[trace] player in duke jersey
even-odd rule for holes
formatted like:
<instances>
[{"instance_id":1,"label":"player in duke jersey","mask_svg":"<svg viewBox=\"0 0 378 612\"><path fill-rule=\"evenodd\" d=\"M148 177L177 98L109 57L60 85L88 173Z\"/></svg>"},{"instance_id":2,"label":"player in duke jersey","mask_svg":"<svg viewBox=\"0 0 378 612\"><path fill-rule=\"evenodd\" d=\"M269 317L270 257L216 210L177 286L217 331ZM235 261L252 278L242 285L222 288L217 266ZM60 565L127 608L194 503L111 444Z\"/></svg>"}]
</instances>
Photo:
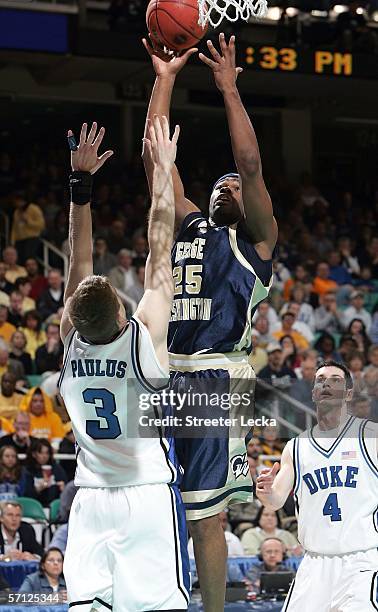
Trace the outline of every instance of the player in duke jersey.
<instances>
[{"instance_id":1,"label":"player in duke jersey","mask_svg":"<svg viewBox=\"0 0 378 612\"><path fill-rule=\"evenodd\" d=\"M249 118L238 93L236 80L241 69L235 66L235 40L232 36L227 44L223 33L219 38L220 52L208 41L211 60L200 53L200 59L212 69L217 87L223 95L234 157L238 173L230 173L217 180L212 191L207 219L195 204L187 199L176 165L172 171L175 194L176 222L178 233L172 253L172 261L175 291L168 337L172 385L179 393L202 392L223 394L253 393L255 375L246 358L251 348L251 318L259 302L268 296L272 275L272 253L277 239L277 227L270 198L264 183L257 140ZM245 443L248 426L233 432L227 426L200 432L190 431L176 431L177 451L185 472L181 489L192 536L202 595L206 612L223 611L227 551L224 535L218 515L230 503L246 502L252 500L252 483L248 467ZM166 57L143 41L151 57L157 75L147 116L168 114L175 77L195 49L190 50L180 57ZM235 406L225 413L220 404L194 409L186 403L186 414L211 417L230 416L239 422L243 407ZM152 175L148 155L144 155L145 167L151 191ZM253 401L244 411L253 418Z\"/></svg>"},{"instance_id":2,"label":"player in duke jersey","mask_svg":"<svg viewBox=\"0 0 378 612\"><path fill-rule=\"evenodd\" d=\"M378 610L378 458L377 425L373 422L348 415L347 406L353 395L353 385L350 373L345 366L336 362L328 362L317 369L313 391L313 400L316 405L318 424L288 443L283 452L280 471L278 462L270 470L266 470L257 478L257 495L264 505L271 509L280 509L293 489L298 521L298 538L306 552L283 608L283 612L366 612Z\"/></svg>"},{"instance_id":3,"label":"player in duke jersey","mask_svg":"<svg viewBox=\"0 0 378 612\"><path fill-rule=\"evenodd\" d=\"M64 570L71 609L79 612L100 611L129 612L187 610L189 594L189 580L184 507L175 483L177 473L174 449L159 427L152 426L152 431L142 432L140 425L141 397L167 387L169 377L168 368L167 331L173 295L173 283L170 260L174 223L174 204L171 168L175 160L178 126L170 140L168 120L164 117L151 123L147 141L153 165L154 186L148 232L150 252L146 268L145 293L134 316L127 322L124 308L107 279L100 276L93 276L91 214L90 204L91 176L109 156L110 151L98 158L97 151L104 135L103 127L96 136L97 127L94 122L87 137L87 125L83 125L78 148L71 131L69 137L73 173L70 178L71 200L69 236L71 253L68 281L65 291L61 335L65 345L65 359L60 381L60 391L70 416L77 445L77 467L75 482L79 489L70 512L69 531Z\"/></svg>"}]
</instances>

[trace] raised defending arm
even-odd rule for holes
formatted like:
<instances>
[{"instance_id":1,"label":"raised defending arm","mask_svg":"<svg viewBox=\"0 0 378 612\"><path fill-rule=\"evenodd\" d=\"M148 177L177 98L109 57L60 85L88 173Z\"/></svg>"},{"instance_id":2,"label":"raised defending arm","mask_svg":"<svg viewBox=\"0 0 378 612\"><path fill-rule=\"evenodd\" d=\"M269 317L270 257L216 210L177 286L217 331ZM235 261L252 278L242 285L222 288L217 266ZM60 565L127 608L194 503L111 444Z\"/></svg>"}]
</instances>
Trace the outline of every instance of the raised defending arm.
<instances>
[{"instance_id":1,"label":"raised defending arm","mask_svg":"<svg viewBox=\"0 0 378 612\"><path fill-rule=\"evenodd\" d=\"M61 337L63 341L72 326L68 314L70 298L82 280L93 273L92 246L92 222L90 205L92 181L92 176L114 152L108 150L99 157L97 153L105 133L105 128L101 127L96 137L97 125L94 121L87 137L87 123L82 124L79 146L77 148L72 131L68 130L68 137L71 150L71 165L73 173L70 177L71 197L69 224L69 235L70 259L68 277L64 295L64 310L61 322Z\"/></svg>"},{"instance_id":2,"label":"raised defending arm","mask_svg":"<svg viewBox=\"0 0 378 612\"><path fill-rule=\"evenodd\" d=\"M155 116L149 127L148 136L144 143L148 150L154 165L153 172L153 181L152 202L149 221L148 236L150 251L146 266L145 293L137 309L136 314L148 328L153 342L156 353L162 366L168 370L167 333L173 298L173 282L171 260L171 251L173 239L175 214L174 205L174 193L172 177L172 167L175 161L179 129L177 125L171 140L169 136L169 125L166 117L159 118Z\"/></svg>"}]
</instances>

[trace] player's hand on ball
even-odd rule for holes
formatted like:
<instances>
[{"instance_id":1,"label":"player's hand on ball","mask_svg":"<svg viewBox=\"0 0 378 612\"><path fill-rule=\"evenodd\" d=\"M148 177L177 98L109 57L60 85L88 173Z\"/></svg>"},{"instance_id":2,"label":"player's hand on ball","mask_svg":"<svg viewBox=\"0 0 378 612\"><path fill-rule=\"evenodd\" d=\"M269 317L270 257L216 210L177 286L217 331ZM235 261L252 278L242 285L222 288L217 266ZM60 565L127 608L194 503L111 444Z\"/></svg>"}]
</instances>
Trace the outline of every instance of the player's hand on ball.
<instances>
[{"instance_id":1,"label":"player's hand on ball","mask_svg":"<svg viewBox=\"0 0 378 612\"><path fill-rule=\"evenodd\" d=\"M188 50L180 55L174 53L170 54L166 53L163 48L159 48L155 46L151 46L145 38L143 38L142 42L151 58L156 75L160 77L171 76L175 77L183 67L191 56L199 51L197 48L192 48Z\"/></svg>"},{"instance_id":2,"label":"player's hand on ball","mask_svg":"<svg viewBox=\"0 0 378 612\"><path fill-rule=\"evenodd\" d=\"M256 492L266 495L272 493L272 486L274 482L276 476L280 468L280 464L276 461L272 467L273 468L267 468L261 471L260 475L257 477L256 484Z\"/></svg>"},{"instance_id":3,"label":"player's hand on ball","mask_svg":"<svg viewBox=\"0 0 378 612\"><path fill-rule=\"evenodd\" d=\"M210 40L207 41L207 45L213 59L209 58L202 53L198 54L200 59L213 70L216 85L221 92L234 88L238 75L244 70L240 67L236 67L235 60L235 36L231 35L228 45L225 39L225 36L222 32L219 36L219 41L221 53L219 53Z\"/></svg>"},{"instance_id":4,"label":"player's hand on ball","mask_svg":"<svg viewBox=\"0 0 378 612\"><path fill-rule=\"evenodd\" d=\"M152 121L149 122L148 131L148 138L142 139L147 148L155 166L159 166L168 172L170 172L174 164L177 150L177 142L179 135L180 128L176 124L172 139L170 139L169 124L166 116L159 117L155 115Z\"/></svg>"},{"instance_id":5,"label":"player's hand on ball","mask_svg":"<svg viewBox=\"0 0 378 612\"><path fill-rule=\"evenodd\" d=\"M103 165L105 161L113 155L113 151L109 150L105 152L99 157L97 153L103 139L105 132L105 128L101 127L96 136L97 128L97 123L94 121L87 136L87 123L83 123L81 130L79 144L76 150L71 150L71 162L72 170L75 171L89 172L93 174ZM70 129L67 134L68 139L73 138L73 133Z\"/></svg>"}]
</instances>

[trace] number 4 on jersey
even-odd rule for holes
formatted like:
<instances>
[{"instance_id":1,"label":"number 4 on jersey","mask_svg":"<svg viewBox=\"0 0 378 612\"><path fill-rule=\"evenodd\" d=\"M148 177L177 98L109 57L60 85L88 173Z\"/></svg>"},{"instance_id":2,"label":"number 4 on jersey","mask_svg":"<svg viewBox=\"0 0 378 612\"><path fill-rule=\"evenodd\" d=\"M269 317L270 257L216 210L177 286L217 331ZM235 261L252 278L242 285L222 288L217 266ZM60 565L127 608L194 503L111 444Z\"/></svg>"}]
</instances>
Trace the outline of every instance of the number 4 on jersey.
<instances>
[{"instance_id":1,"label":"number 4 on jersey","mask_svg":"<svg viewBox=\"0 0 378 612\"><path fill-rule=\"evenodd\" d=\"M323 516L330 516L332 522L338 521L342 520L340 507L338 506L338 502L337 493L331 493L328 497L324 505L323 510Z\"/></svg>"}]
</instances>

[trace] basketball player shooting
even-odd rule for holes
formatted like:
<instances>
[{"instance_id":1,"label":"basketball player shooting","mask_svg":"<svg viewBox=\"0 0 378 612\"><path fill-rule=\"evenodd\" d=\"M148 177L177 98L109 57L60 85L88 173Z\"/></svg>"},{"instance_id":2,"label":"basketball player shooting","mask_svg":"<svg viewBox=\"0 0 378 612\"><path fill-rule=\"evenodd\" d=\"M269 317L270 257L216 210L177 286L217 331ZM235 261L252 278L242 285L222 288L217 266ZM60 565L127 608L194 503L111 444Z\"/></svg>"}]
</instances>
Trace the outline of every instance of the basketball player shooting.
<instances>
[{"instance_id":1,"label":"basketball player shooting","mask_svg":"<svg viewBox=\"0 0 378 612\"><path fill-rule=\"evenodd\" d=\"M298 521L298 539L306 551L283 608L283 612L364 612L378 610L377 585L378 553L378 492L377 425L373 422L347 415L347 404L353 397L353 383L350 373L344 365L328 361L317 369L313 390L313 400L316 406L318 423L314 428L289 441L282 454L281 467L276 462L271 469L267 469L257 478L257 495L264 506L276 511L282 506L293 489Z\"/></svg>"},{"instance_id":2,"label":"basketball player shooting","mask_svg":"<svg viewBox=\"0 0 378 612\"><path fill-rule=\"evenodd\" d=\"M239 391L253 388L255 376L246 356L251 347L252 316L259 302L268 296L272 275L272 254L277 238L277 227L270 198L264 183L257 139L252 125L238 93L236 82L241 69L235 66L235 37L231 37L228 43L222 33L219 38L220 52L208 41L211 58L200 54L200 59L213 70L215 82L224 100L237 173L232 171L215 182L210 198L209 218L205 218L196 205L187 198L176 165L172 170L178 235L172 253L172 259L175 293L168 336L172 387L189 392L196 384L208 382L208 390L221 387L229 393L239 381ZM227 430L219 431L219 437L182 435L176 442L179 458L185 470L181 488L194 549L205 612L219 612L224 609L227 551L224 533L217 515L230 504L252 501L252 483L246 455L245 438L249 429L241 430L236 438ZM171 98L176 76L196 49L191 49L180 56L169 57L153 49L145 39L143 43L151 57L156 76L147 117L169 115ZM144 162L151 193L153 191L153 168L148 152L144 149ZM247 416L253 416L253 403ZM219 413L219 405L213 412Z\"/></svg>"},{"instance_id":3,"label":"basketball player shooting","mask_svg":"<svg viewBox=\"0 0 378 612\"><path fill-rule=\"evenodd\" d=\"M65 346L65 359L60 381L60 391L70 416L77 445L77 467L75 483L79 488L70 513L68 542L64 567L70 608L82 612L97 611L132 612L186 610L189 597L189 579L184 507L174 483L177 475L173 449L161 431L156 435L137 436L133 425L141 413L140 397L168 387L167 331L173 295L173 284L170 257L174 225L174 201L171 171L175 158L179 127L170 139L167 118L156 118L151 123L145 140L153 165L154 186L148 231L150 252L146 269L145 293L134 316L127 322L124 308L113 288L105 277L93 275L91 205L92 176L111 155L111 150L98 157L98 149L105 134L102 127L96 137L97 125L93 124L88 135L86 123L82 128L78 148L71 130L68 134L71 150L72 174L70 178L71 198L69 229L71 257L61 325L61 336Z\"/></svg>"}]
</instances>

